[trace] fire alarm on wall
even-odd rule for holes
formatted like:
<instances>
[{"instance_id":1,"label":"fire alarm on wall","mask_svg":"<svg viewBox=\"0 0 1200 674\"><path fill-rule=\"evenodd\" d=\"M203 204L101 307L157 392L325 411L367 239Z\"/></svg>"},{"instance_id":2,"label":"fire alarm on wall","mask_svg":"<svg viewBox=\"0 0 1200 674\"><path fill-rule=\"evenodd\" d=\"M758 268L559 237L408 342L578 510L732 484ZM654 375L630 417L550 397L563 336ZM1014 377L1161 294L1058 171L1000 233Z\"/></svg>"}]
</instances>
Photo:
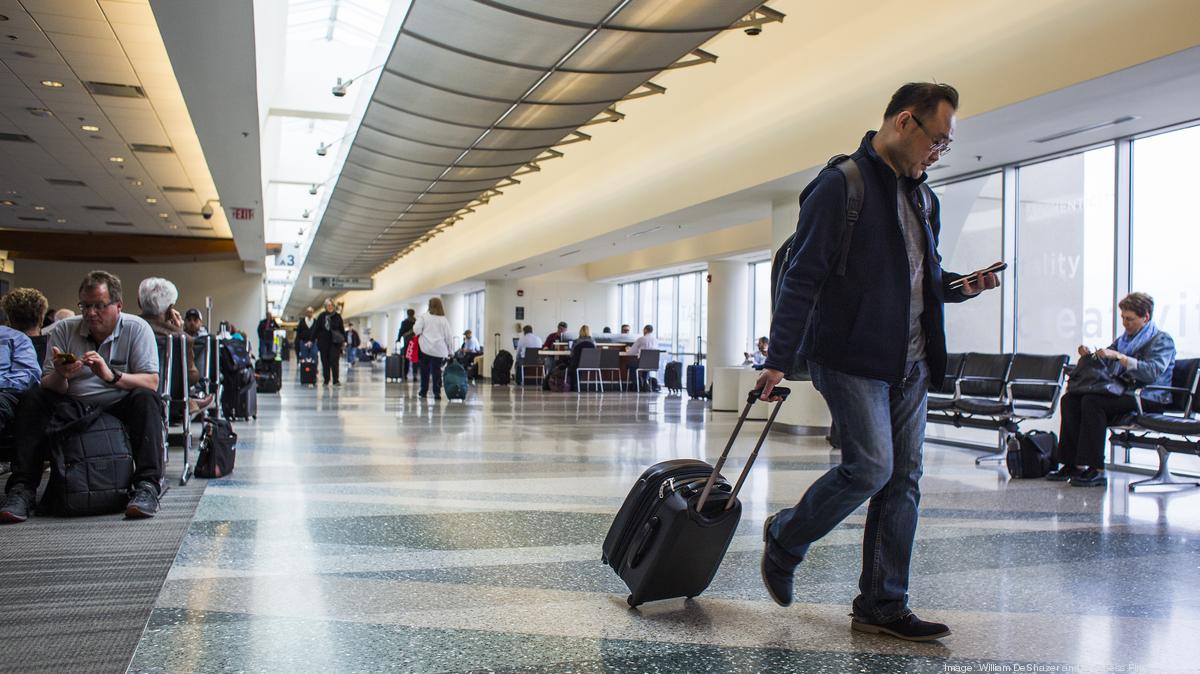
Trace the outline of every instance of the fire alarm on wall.
<instances>
[{"instance_id":1,"label":"fire alarm on wall","mask_svg":"<svg viewBox=\"0 0 1200 674\"><path fill-rule=\"evenodd\" d=\"M516 294L519 297L523 297L524 293L523 289L517 289Z\"/></svg>"}]
</instances>

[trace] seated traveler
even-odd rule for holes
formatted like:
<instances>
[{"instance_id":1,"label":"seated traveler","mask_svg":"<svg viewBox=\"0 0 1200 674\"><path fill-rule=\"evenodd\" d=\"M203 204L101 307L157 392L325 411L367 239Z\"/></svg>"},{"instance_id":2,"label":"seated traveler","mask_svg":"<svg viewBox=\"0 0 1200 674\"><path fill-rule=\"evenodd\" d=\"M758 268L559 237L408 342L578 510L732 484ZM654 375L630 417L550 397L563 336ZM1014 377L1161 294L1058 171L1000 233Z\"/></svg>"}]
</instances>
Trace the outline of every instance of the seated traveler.
<instances>
[{"instance_id":1,"label":"seated traveler","mask_svg":"<svg viewBox=\"0 0 1200 674\"><path fill-rule=\"evenodd\" d=\"M477 339L473 337L471 329L463 332L463 341L461 346L455 353L454 358L465 368L469 368L476 357L482 355L483 350Z\"/></svg>"},{"instance_id":2,"label":"seated traveler","mask_svg":"<svg viewBox=\"0 0 1200 674\"><path fill-rule=\"evenodd\" d=\"M631 331L631 326L628 324L622 324L620 328L620 333L614 336L613 341L621 343L627 343L632 344L635 340L635 338Z\"/></svg>"},{"instance_id":3,"label":"seated traveler","mask_svg":"<svg viewBox=\"0 0 1200 674\"><path fill-rule=\"evenodd\" d=\"M139 315L150 327L156 336L168 336L185 335L184 321L174 306L178 298L178 290L172 282L164 278L150 277L140 282L138 290L138 303L143 312ZM190 337L186 337L185 349L187 378L189 387L197 385L201 376L195 361L195 356ZM213 404L215 398L213 394L188 400L188 413L194 416ZM164 377L168 373L159 373Z\"/></svg>"},{"instance_id":4,"label":"seated traveler","mask_svg":"<svg viewBox=\"0 0 1200 674\"><path fill-rule=\"evenodd\" d=\"M643 349L657 350L658 347L656 339L653 333L653 326L648 324L643 327L643 335L635 340L629 348L624 351L625 354L633 357L627 367L627 381L632 382L638 365L638 360L637 358ZM622 326L623 329L627 326Z\"/></svg>"},{"instance_id":5,"label":"seated traveler","mask_svg":"<svg viewBox=\"0 0 1200 674\"><path fill-rule=\"evenodd\" d=\"M1104 467L1107 427L1121 417L1137 410L1134 388L1147 385L1170 386L1176 354L1174 339L1152 322L1154 300L1146 293L1134 292L1118 302L1124 332L1111 345L1093 352L1085 346L1078 346L1079 357L1100 361L1096 365L1112 375L1110 390L1102 390L1097 386L1082 391L1072 383L1085 381L1078 365L1061 403L1061 422L1056 460L1063 465L1045 476L1051 481L1069 481L1075 487L1103 486L1107 484ZM1170 400L1170 391L1144 391L1142 399L1144 411L1150 413L1161 411Z\"/></svg>"},{"instance_id":6,"label":"seated traveler","mask_svg":"<svg viewBox=\"0 0 1200 674\"><path fill-rule=\"evenodd\" d=\"M184 315L184 323L183 328L185 333L194 338L205 336L209 334L202 317L198 309L193 308L188 310Z\"/></svg>"},{"instance_id":7,"label":"seated traveler","mask_svg":"<svg viewBox=\"0 0 1200 674\"><path fill-rule=\"evenodd\" d=\"M30 320L40 330L43 312L34 304L31 308L28 302L21 302L21 306L8 316L12 327L0 325L0 435L10 431L20 397L24 392L37 385L41 378L41 367L37 360L36 352L30 337L17 327L29 325ZM33 299L31 295L35 293L44 307L46 301L37 290L20 289L10 292L4 299L5 313L10 312L16 303L12 295L20 293L16 299ZM26 312L25 309L34 309L32 313Z\"/></svg>"},{"instance_id":8,"label":"seated traveler","mask_svg":"<svg viewBox=\"0 0 1200 674\"><path fill-rule=\"evenodd\" d=\"M568 365L567 377L571 390L576 390L576 375L583 349L587 349L596 348L596 345L590 333L590 329L586 324L580 327L578 338L572 343L571 353Z\"/></svg>"},{"instance_id":9,"label":"seated traveler","mask_svg":"<svg viewBox=\"0 0 1200 674\"><path fill-rule=\"evenodd\" d=\"M532 325L525 325L523 329L523 333L516 346L517 352L517 361L523 360L528 349L533 349L535 353L542 347L542 340L535 335Z\"/></svg>"},{"instance_id":10,"label":"seated traveler","mask_svg":"<svg viewBox=\"0 0 1200 674\"><path fill-rule=\"evenodd\" d=\"M545 350L554 350L556 342L566 341L564 336L567 329L567 323L563 322L559 322L556 331L549 334L543 342L541 348Z\"/></svg>"},{"instance_id":11,"label":"seated traveler","mask_svg":"<svg viewBox=\"0 0 1200 674\"><path fill-rule=\"evenodd\" d=\"M8 317L8 326L28 336L32 342L37 356L38 379L40 380L41 363L45 360L46 340L42 330L43 317L47 310L48 302L42 293L33 288L17 288L6 294L0 303Z\"/></svg>"},{"instance_id":12,"label":"seated traveler","mask_svg":"<svg viewBox=\"0 0 1200 674\"><path fill-rule=\"evenodd\" d=\"M761 369L765 361L769 345L769 341L766 336L762 336L757 340L756 349L753 353L744 353L745 360L742 364L750 366L754 369Z\"/></svg>"},{"instance_id":13,"label":"seated traveler","mask_svg":"<svg viewBox=\"0 0 1200 674\"><path fill-rule=\"evenodd\" d=\"M47 429L57 403L73 399L90 406L101 406L126 425L135 467L132 481L133 493L126 510L127 518L150 518L158 511L163 472L163 409L159 393L158 351L153 332L143 319L122 312L122 291L120 278L102 270L88 273L78 289L80 316L57 322L47 332L49 353L42 369L41 386L31 389L20 401L15 418L16 442L12 471L0 509L0 522L15 523L25 521L31 513L48 451Z\"/></svg>"}]
</instances>

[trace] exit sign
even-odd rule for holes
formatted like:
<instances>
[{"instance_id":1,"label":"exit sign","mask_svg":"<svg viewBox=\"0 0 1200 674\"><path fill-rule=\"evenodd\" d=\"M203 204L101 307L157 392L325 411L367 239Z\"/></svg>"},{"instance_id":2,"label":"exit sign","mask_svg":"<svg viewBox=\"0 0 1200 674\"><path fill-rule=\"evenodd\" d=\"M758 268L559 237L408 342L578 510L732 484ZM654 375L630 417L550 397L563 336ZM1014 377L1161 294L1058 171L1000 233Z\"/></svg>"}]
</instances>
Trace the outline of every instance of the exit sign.
<instances>
[{"instance_id":1,"label":"exit sign","mask_svg":"<svg viewBox=\"0 0 1200 674\"><path fill-rule=\"evenodd\" d=\"M254 217L254 209L250 208L235 208L237 207L231 209L235 220L252 220Z\"/></svg>"}]
</instances>

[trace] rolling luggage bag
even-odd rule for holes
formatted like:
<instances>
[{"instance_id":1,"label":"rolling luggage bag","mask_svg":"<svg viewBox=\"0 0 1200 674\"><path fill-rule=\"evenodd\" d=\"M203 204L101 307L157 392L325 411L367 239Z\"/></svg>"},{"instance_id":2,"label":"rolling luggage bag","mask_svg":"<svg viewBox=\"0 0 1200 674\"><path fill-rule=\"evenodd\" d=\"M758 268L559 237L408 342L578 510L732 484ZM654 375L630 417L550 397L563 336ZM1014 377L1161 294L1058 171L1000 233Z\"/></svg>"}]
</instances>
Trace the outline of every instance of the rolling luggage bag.
<instances>
[{"instance_id":1,"label":"rolling luggage bag","mask_svg":"<svg viewBox=\"0 0 1200 674\"><path fill-rule=\"evenodd\" d=\"M403 378L403 373L402 364L403 356L399 354L387 355L385 362L385 382L390 382L394 380L399 380Z\"/></svg>"},{"instance_id":2,"label":"rolling luggage bag","mask_svg":"<svg viewBox=\"0 0 1200 674\"><path fill-rule=\"evenodd\" d=\"M732 434L715 466L695 459L675 459L655 464L646 470L630 492L616 516L604 541L602 561L614 569L630 589L627 601L632 608L648 601L678 597L695 597L706 589L717 571L739 522L742 508L737 496L789 390L778 386L774 390L782 399L775 405L736 483L731 486L719 473L759 393L751 392Z\"/></svg>"},{"instance_id":3,"label":"rolling luggage bag","mask_svg":"<svg viewBox=\"0 0 1200 674\"><path fill-rule=\"evenodd\" d=\"M697 363L687 367L686 373L687 379L687 392L690 398L703 398L707 397L707 391L705 385L705 367Z\"/></svg>"},{"instance_id":4,"label":"rolling luggage bag","mask_svg":"<svg viewBox=\"0 0 1200 674\"><path fill-rule=\"evenodd\" d=\"M316 386L317 382L317 364L315 360L300 359L299 363L300 381L301 385L309 385Z\"/></svg>"},{"instance_id":5,"label":"rolling luggage bag","mask_svg":"<svg viewBox=\"0 0 1200 674\"><path fill-rule=\"evenodd\" d=\"M456 362L451 362L445 369L442 376L443 384L447 398L451 400L456 400L465 401L468 389L468 382L467 373L465 369L462 365Z\"/></svg>"},{"instance_id":6,"label":"rolling luggage bag","mask_svg":"<svg viewBox=\"0 0 1200 674\"><path fill-rule=\"evenodd\" d=\"M681 393L683 389L682 376L682 363L678 361L671 361L666 365L664 375L664 382L669 393Z\"/></svg>"},{"instance_id":7,"label":"rolling luggage bag","mask_svg":"<svg viewBox=\"0 0 1200 674\"><path fill-rule=\"evenodd\" d=\"M282 382L282 366L280 361L268 359L260 359L255 364L255 371L256 387L258 392L270 394L279 392Z\"/></svg>"}]
</instances>

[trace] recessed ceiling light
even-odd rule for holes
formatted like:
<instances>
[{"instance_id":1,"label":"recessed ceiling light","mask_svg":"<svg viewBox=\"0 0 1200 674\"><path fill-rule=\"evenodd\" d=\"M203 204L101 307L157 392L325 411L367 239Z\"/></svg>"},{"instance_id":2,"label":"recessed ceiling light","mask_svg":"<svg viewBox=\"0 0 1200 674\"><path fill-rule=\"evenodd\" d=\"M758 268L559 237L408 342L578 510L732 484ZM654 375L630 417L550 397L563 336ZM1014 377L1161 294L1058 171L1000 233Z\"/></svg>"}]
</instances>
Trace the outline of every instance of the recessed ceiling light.
<instances>
[{"instance_id":1,"label":"recessed ceiling light","mask_svg":"<svg viewBox=\"0 0 1200 674\"><path fill-rule=\"evenodd\" d=\"M59 224L64 224L68 221L64 218L59 218L55 221Z\"/></svg>"},{"instance_id":2,"label":"recessed ceiling light","mask_svg":"<svg viewBox=\"0 0 1200 674\"><path fill-rule=\"evenodd\" d=\"M33 207L35 211L45 211L47 207L40 205L36 205Z\"/></svg>"},{"instance_id":3,"label":"recessed ceiling light","mask_svg":"<svg viewBox=\"0 0 1200 674\"><path fill-rule=\"evenodd\" d=\"M122 163L126 160L122 157L118 156L113 156L109 158L109 161L115 163Z\"/></svg>"},{"instance_id":4,"label":"recessed ceiling light","mask_svg":"<svg viewBox=\"0 0 1200 674\"><path fill-rule=\"evenodd\" d=\"M130 181L133 186L139 187L143 185L143 181L139 179L133 178L129 178L128 180Z\"/></svg>"},{"instance_id":5,"label":"recessed ceiling light","mask_svg":"<svg viewBox=\"0 0 1200 674\"><path fill-rule=\"evenodd\" d=\"M46 118L52 117L53 115L52 111L44 108L34 107L32 108L27 108L28 112L35 117Z\"/></svg>"},{"instance_id":6,"label":"recessed ceiling light","mask_svg":"<svg viewBox=\"0 0 1200 674\"><path fill-rule=\"evenodd\" d=\"M15 202L14 201L5 199L6 200L0 200L0 206L10 207L15 206Z\"/></svg>"},{"instance_id":7,"label":"recessed ceiling light","mask_svg":"<svg viewBox=\"0 0 1200 674\"><path fill-rule=\"evenodd\" d=\"M146 197L145 201L146 201L147 204L155 204L158 202L157 198L151 197Z\"/></svg>"},{"instance_id":8,"label":"recessed ceiling light","mask_svg":"<svg viewBox=\"0 0 1200 674\"><path fill-rule=\"evenodd\" d=\"M160 218L166 219L170 217L168 213L163 212L158 214Z\"/></svg>"},{"instance_id":9,"label":"recessed ceiling light","mask_svg":"<svg viewBox=\"0 0 1200 674\"><path fill-rule=\"evenodd\" d=\"M51 80L43 80L39 83L46 87L53 88L61 88L65 86L62 82Z\"/></svg>"},{"instance_id":10,"label":"recessed ceiling light","mask_svg":"<svg viewBox=\"0 0 1200 674\"><path fill-rule=\"evenodd\" d=\"M97 126L88 124L81 125L81 130L89 132L97 132L101 129Z\"/></svg>"}]
</instances>

